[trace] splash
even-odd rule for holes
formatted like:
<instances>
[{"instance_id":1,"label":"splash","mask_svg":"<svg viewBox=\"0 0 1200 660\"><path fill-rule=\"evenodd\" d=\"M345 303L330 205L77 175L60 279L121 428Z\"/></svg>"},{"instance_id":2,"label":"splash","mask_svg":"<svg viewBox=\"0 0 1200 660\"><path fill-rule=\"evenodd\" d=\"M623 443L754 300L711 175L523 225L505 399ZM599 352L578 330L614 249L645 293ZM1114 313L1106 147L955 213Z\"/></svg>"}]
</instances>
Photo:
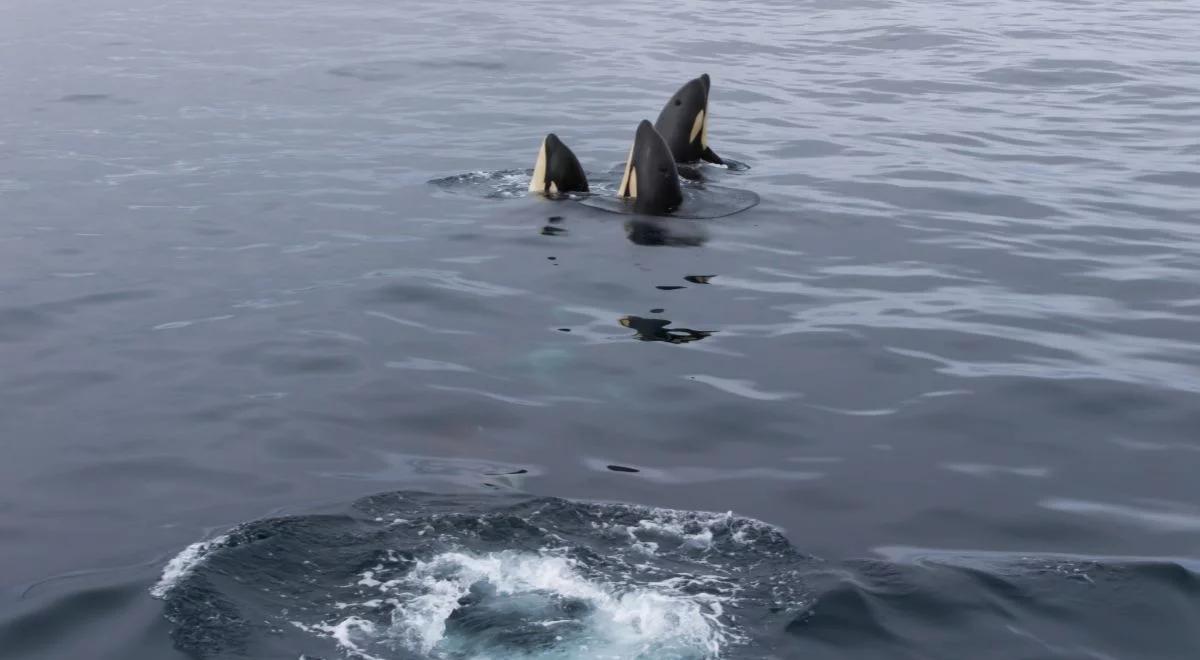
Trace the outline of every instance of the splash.
<instances>
[{"instance_id":1,"label":"splash","mask_svg":"<svg viewBox=\"0 0 1200 660\"><path fill-rule=\"evenodd\" d=\"M338 655L361 660L571 660L712 660L746 657L747 645L765 625L778 625L805 604L794 566L806 561L773 526L735 515L517 496L485 498L393 493L363 499L346 515L301 516L248 523L215 540L187 548L164 572L166 610L178 648L199 657L243 656L261 658Z\"/></svg>"},{"instance_id":2,"label":"splash","mask_svg":"<svg viewBox=\"0 0 1200 660\"><path fill-rule=\"evenodd\" d=\"M417 563L403 578L378 583L371 574L363 577L378 590L378 598L395 604L390 628L370 641L376 644L396 644L408 650L435 658L557 658L586 657L598 659L716 659L731 636L720 619L722 610L719 598L688 595L666 582L636 586L614 584L585 576L582 566L572 559L547 553L505 552L482 554L447 552ZM362 626L356 615L324 628L332 633L354 628L369 636L373 629ZM344 651L364 655L362 635L341 645Z\"/></svg>"},{"instance_id":3,"label":"splash","mask_svg":"<svg viewBox=\"0 0 1200 660\"><path fill-rule=\"evenodd\" d=\"M189 575L203 560L210 550L221 546L228 540L228 536L220 536L213 539L191 544L168 562L164 568L160 579L151 590L152 595L159 598L164 598L179 581Z\"/></svg>"}]
</instances>

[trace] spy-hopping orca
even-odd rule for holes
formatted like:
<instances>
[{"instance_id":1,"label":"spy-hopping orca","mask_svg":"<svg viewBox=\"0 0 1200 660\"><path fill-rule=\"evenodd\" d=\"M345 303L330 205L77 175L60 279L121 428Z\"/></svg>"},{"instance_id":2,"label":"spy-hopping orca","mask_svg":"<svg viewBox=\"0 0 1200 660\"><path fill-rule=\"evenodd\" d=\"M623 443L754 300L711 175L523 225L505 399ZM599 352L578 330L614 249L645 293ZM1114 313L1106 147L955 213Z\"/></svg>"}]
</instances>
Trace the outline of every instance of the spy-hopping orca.
<instances>
[{"instance_id":1,"label":"spy-hopping orca","mask_svg":"<svg viewBox=\"0 0 1200 660\"><path fill-rule=\"evenodd\" d=\"M707 107L710 84L708 73L686 83L673 95L663 108L654 125L665 140L678 163L690 163L702 159L713 164L724 164L723 160L708 147L707 137L708 112Z\"/></svg>"},{"instance_id":2,"label":"spy-hopping orca","mask_svg":"<svg viewBox=\"0 0 1200 660\"><path fill-rule=\"evenodd\" d=\"M698 245L704 243L705 235L676 232L673 226L649 221L645 216L667 216L685 219L712 219L735 215L758 204L759 196L750 191L708 184L702 168L694 165L701 159L738 171L749 169L747 165L718 157L707 145L709 75L703 74L682 86L662 110L655 125L644 120L639 124L624 170L611 170L600 177L596 185L608 192L613 181L610 175L622 171L617 195L592 195L588 177L575 154L553 133L547 134L540 144L534 168L527 187L529 192L556 198L564 197L583 205L612 213L643 216L629 222L630 240L647 244ZM451 192L465 193L490 198L508 198L520 193L527 170L506 170L493 172L473 172L429 181ZM561 228L546 226L544 234L561 233ZM683 185L680 176L701 183Z\"/></svg>"},{"instance_id":3,"label":"spy-hopping orca","mask_svg":"<svg viewBox=\"0 0 1200 660\"><path fill-rule=\"evenodd\" d=\"M529 188L530 192L548 193L589 192L589 187L585 173L576 156L555 134L549 133L543 141L540 148Z\"/></svg>"},{"instance_id":4,"label":"spy-hopping orca","mask_svg":"<svg viewBox=\"0 0 1200 660\"><path fill-rule=\"evenodd\" d=\"M618 192L618 197L633 200L634 210L639 213L654 215L666 214L677 209L683 200L682 192L674 157L667 143L650 122L644 119L638 126Z\"/></svg>"}]
</instances>

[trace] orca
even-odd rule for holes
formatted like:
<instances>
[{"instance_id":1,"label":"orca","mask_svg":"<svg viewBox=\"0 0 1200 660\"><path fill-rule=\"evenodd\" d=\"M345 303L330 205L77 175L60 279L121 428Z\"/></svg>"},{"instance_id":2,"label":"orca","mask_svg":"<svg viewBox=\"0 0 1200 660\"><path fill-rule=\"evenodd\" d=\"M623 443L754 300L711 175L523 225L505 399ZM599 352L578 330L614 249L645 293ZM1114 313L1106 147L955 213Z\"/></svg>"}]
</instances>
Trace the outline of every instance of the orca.
<instances>
[{"instance_id":1,"label":"orca","mask_svg":"<svg viewBox=\"0 0 1200 660\"><path fill-rule=\"evenodd\" d=\"M674 156L666 141L648 120L642 120L637 129L618 191L618 198L632 200L635 212L650 215L661 215L670 213L679 207L683 200L683 196Z\"/></svg>"},{"instance_id":2,"label":"orca","mask_svg":"<svg viewBox=\"0 0 1200 660\"><path fill-rule=\"evenodd\" d=\"M707 144L708 113L708 100L710 85L710 77L705 73L683 85L668 101L660 113L654 125L657 130L665 139L677 162L682 163L690 163L702 160L715 164L724 164L723 160Z\"/></svg>"},{"instance_id":3,"label":"orca","mask_svg":"<svg viewBox=\"0 0 1200 660\"><path fill-rule=\"evenodd\" d=\"M586 175L575 154L553 133L549 133L544 139L540 147L528 191L549 194L573 192L588 192L589 188Z\"/></svg>"}]
</instances>

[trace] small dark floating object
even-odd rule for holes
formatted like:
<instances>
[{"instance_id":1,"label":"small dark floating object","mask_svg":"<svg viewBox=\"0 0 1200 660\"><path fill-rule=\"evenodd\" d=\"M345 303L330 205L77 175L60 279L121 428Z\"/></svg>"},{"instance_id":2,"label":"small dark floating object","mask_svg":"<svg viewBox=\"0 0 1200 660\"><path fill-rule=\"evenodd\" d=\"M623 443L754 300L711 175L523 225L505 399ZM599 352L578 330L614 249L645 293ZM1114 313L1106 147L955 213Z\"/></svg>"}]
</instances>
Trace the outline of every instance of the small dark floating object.
<instances>
[{"instance_id":1,"label":"small dark floating object","mask_svg":"<svg viewBox=\"0 0 1200 660\"><path fill-rule=\"evenodd\" d=\"M610 471L626 473L637 473L641 471L635 468L634 468L617 465L608 465L607 467Z\"/></svg>"}]
</instances>

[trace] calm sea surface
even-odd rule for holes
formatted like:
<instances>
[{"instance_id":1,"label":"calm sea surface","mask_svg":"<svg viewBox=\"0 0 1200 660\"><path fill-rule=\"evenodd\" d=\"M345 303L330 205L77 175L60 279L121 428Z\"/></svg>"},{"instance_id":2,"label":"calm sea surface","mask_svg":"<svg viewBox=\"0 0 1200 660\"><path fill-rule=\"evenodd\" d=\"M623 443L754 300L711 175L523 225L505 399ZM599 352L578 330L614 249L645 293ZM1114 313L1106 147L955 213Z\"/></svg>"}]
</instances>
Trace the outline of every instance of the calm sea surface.
<instances>
[{"instance_id":1,"label":"calm sea surface","mask_svg":"<svg viewBox=\"0 0 1200 660\"><path fill-rule=\"evenodd\" d=\"M423 658L1170 660L1200 657L1200 7L1188 2L832 0L577 3L383 0L9 0L0 19L0 655L6 659ZM712 183L759 194L761 205L729 218L647 224L576 203L503 194L533 162L541 137L555 131L597 178L623 162L635 129L690 77L712 75L710 144L750 170L705 169Z\"/></svg>"}]
</instances>

